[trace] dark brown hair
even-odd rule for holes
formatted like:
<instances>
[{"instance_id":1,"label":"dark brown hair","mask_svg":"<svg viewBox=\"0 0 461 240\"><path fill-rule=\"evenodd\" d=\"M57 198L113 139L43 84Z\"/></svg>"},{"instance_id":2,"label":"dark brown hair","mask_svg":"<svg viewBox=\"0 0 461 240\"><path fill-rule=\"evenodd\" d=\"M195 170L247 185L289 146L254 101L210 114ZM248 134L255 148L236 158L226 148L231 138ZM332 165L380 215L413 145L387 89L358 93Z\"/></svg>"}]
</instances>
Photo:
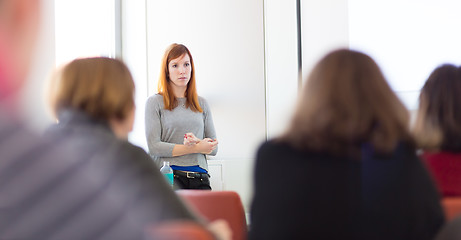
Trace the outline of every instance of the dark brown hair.
<instances>
[{"instance_id":1,"label":"dark brown hair","mask_svg":"<svg viewBox=\"0 0 461 240\"><path fill-rule=\"evenodd\" d=\"M356 51L341 49L327 54L314 68L301 92L292 122L287 132L280 139L298 148L329 152L335 154L358 155L362 143L368 142L379 152L386 153L392 151L398 142L402 140L411 142L408 127L409 114L407 110L391 89L378 66L369 56Z\"/></svg>"},{"instance_id":2,"label":"dark brown hair","mask_svg":"<svg viewBox=\"0 0 461 240\"><path fill-rule=\"evenodd\" d=\"M188 83L186 93L186 107L189 107L192 111L197 112L203 112L198 100L198 96L196 88L195 71L194 62L191 54L187 47L181 44L172 43L166 50L163 57L161 67L159 80L158 85L158 92L163 96L165 109L172 110L177 107L178 103L176 98L170 85L169 71L168 67L171 60L178 58L186 54L189 56L191 65L191 77Z\"/></svg>"},{"instance_id":3,"label":"dark brown hair","mask_svg":"<svg viewBox=\"0 0 461 240\"><path fill-rule=\"evenodd\" d=\"M413 131L418 146L424 149L452 151L461 151L461 67L457 67L449 64L445 64L438 67L432 72L422 88L419 99L419 107Z\"/></svg>"},{"instance_id":4,"label":"dark brown hair","mask_svg":"<svg viewBox=\"0 0 461 240\"><path fill-rule=\"evenodd\" d=\"M50 82L49 95L50 105L56 117L61 110L69 108L83 111L94 118L104 120L109 120L112 118L123 120L135 105L134 100L134 93L135 85L131 73L125 64L120 60L102 57L95 58L84 58L74 60L66 65L53 76Z\"/></svg>"}]
</instances>

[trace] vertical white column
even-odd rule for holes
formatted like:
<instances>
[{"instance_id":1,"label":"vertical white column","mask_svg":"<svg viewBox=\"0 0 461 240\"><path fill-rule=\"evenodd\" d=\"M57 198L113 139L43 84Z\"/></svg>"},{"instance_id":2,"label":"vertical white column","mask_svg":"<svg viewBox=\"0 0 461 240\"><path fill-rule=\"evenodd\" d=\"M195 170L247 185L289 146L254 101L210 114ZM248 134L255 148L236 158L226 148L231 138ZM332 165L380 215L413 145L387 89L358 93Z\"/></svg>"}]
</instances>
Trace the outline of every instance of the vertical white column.
<instances>
[{"instance_id":1,"label":"vertical white column","mask_svg":"<svg viewBox=\"0 0 461 240\"><path fill-rule=\"evenodd\" d=\"M327 53L338 48L349 48L349 35L348 0L324 0L320 1L316 0L301 0L302 24L302 45L303 79L304 81L316 62Z\"/></svg>"},{"instance_id":2,"label":"vertical white column","mask_svg":"<svg viewBox=\"0 0 461 240\"><path fill-rule=\"evenodd\" d=\"M136 1L122 0L122 19L121 23L122 27L121 33L122 39L121 44L123 60L126 62L133 76L135 82L136 88L135 102L136 104L135 121L134 128L129 137L130 142L142 147L147 150L147 145L145 135L145 117L144 119L145 103L149 93L148 89L152 80L148 79L147 39L146 6L146 1Z\"/></svg>"},{"instance_id":3,"label":"vertical white column","mask_svg":"<svg viewBox=\"0 0 461 240\"><path fill-rule=\"evenodd\" d=\"M269 139L277 136L283 132L290 121L294 106L296 101L298 90L298 60L296 0L264 0L264 16L265 22L264 26L265 36L265 59L266 93L266 108L267 136Z\"/></svg>"}]
</instances>

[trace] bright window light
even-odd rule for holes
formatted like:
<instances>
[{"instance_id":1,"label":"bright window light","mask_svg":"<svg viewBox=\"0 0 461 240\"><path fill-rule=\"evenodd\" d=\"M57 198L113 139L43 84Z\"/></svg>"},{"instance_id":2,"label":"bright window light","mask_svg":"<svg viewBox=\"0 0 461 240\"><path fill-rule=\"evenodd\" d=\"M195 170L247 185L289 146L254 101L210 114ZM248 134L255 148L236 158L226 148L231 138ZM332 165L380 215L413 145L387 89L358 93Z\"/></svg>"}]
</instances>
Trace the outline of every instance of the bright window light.
<instances>
[{"instance_id":1,"label":"bright window light","mask_svg":"<svg viewBox=\"0 0 461 240\"><path fill-rule=\"evenodd\" d=\"M98 56L115 57L115 7L114 0L55 0L55 17L56 65L60 65L76 58L85 57Z\"/></svg>"},{"instance_id":2,"label":"bright window light","mask_svg":"<svg viewBox=\"0 0 461 240\"><path fill-rule=\"evenodd\" d=\"M392 87L410 110L417 109L419 92L422 86L434 68L443 63L461 64L461 31L457 30L461 21L461 15L459 11L461 7L461 1L455 0L441 0L437 1L429 0L389 0L385 1L349 0L350 47L368 53L378 62Z\"/></svg>"}]
</instances>

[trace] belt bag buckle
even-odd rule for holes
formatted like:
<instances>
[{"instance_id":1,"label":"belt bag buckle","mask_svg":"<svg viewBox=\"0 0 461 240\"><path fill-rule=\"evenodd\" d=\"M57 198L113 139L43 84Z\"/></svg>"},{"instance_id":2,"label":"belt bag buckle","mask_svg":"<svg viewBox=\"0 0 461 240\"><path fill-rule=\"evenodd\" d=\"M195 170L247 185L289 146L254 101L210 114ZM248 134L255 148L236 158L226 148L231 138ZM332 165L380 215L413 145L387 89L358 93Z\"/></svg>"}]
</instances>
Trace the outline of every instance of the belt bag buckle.
<instances>
[{"instance_id":1,"label":"belt bag buckle","mask_svg":"<svg viewBox=\"0 0 461 240\"><path fill-rule=\"evenodd\" d=\"M195 178L194 174L196 173L193 172L186 172L186 177L189 178Z\"/></svg>"}]
</instances>

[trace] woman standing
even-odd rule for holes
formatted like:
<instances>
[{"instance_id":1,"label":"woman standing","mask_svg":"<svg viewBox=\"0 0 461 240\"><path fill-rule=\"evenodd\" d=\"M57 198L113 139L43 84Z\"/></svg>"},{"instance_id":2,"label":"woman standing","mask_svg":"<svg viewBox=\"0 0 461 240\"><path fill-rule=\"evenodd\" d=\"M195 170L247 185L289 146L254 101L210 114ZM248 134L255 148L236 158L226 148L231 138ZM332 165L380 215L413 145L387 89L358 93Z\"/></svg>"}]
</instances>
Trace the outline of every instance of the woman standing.
<instances>
[{"instance_id":1,"label":"woman standing","mask_svg":"<svg viewBox=\"0 0 461 240\"><path fill-rule=\"evenodd\" d=\"M359 52L348 50L337 50L325 56L313 69L301 93L293 120L286 133L277 139L264 143L259 149L256 160L255 173L254 197L251 209L250 239L321 239L428 240L433 239L444 219L437 192L429 176L415 152L408 128L409 113L390 88L376 63L368 56Z\"/></svg>"},{"instance_id":2,"label":"woman standing","mask_svg":"<svg viewBox=\"0 0 461 240\"><path fill-rule=\"evenodd\" d=\"M419 107L413 131L419 147L424 151L422 155L439 188L439 190L443 196L461 196L461 93L461 68L450 64L445 64L436 68L429 77L421 90Z\"/></svg>"},{"instance_id":3,"label":"woman standing","mask_svg":"<svg viewBox=\"0 0 461 240\"><path fill-rule=\"evenodd\" d=\"M216 155L218 143L209 106L205 99L197 95L194 62L189 50L182 44L172 44L166 49L162 62L158 88L158 93L148 98L146 105L146 136L150 153L157 162L169 161L173 169L175 188L184 189L211 189L209 179L206 155Z\"/></svg>"}]
</instances>

